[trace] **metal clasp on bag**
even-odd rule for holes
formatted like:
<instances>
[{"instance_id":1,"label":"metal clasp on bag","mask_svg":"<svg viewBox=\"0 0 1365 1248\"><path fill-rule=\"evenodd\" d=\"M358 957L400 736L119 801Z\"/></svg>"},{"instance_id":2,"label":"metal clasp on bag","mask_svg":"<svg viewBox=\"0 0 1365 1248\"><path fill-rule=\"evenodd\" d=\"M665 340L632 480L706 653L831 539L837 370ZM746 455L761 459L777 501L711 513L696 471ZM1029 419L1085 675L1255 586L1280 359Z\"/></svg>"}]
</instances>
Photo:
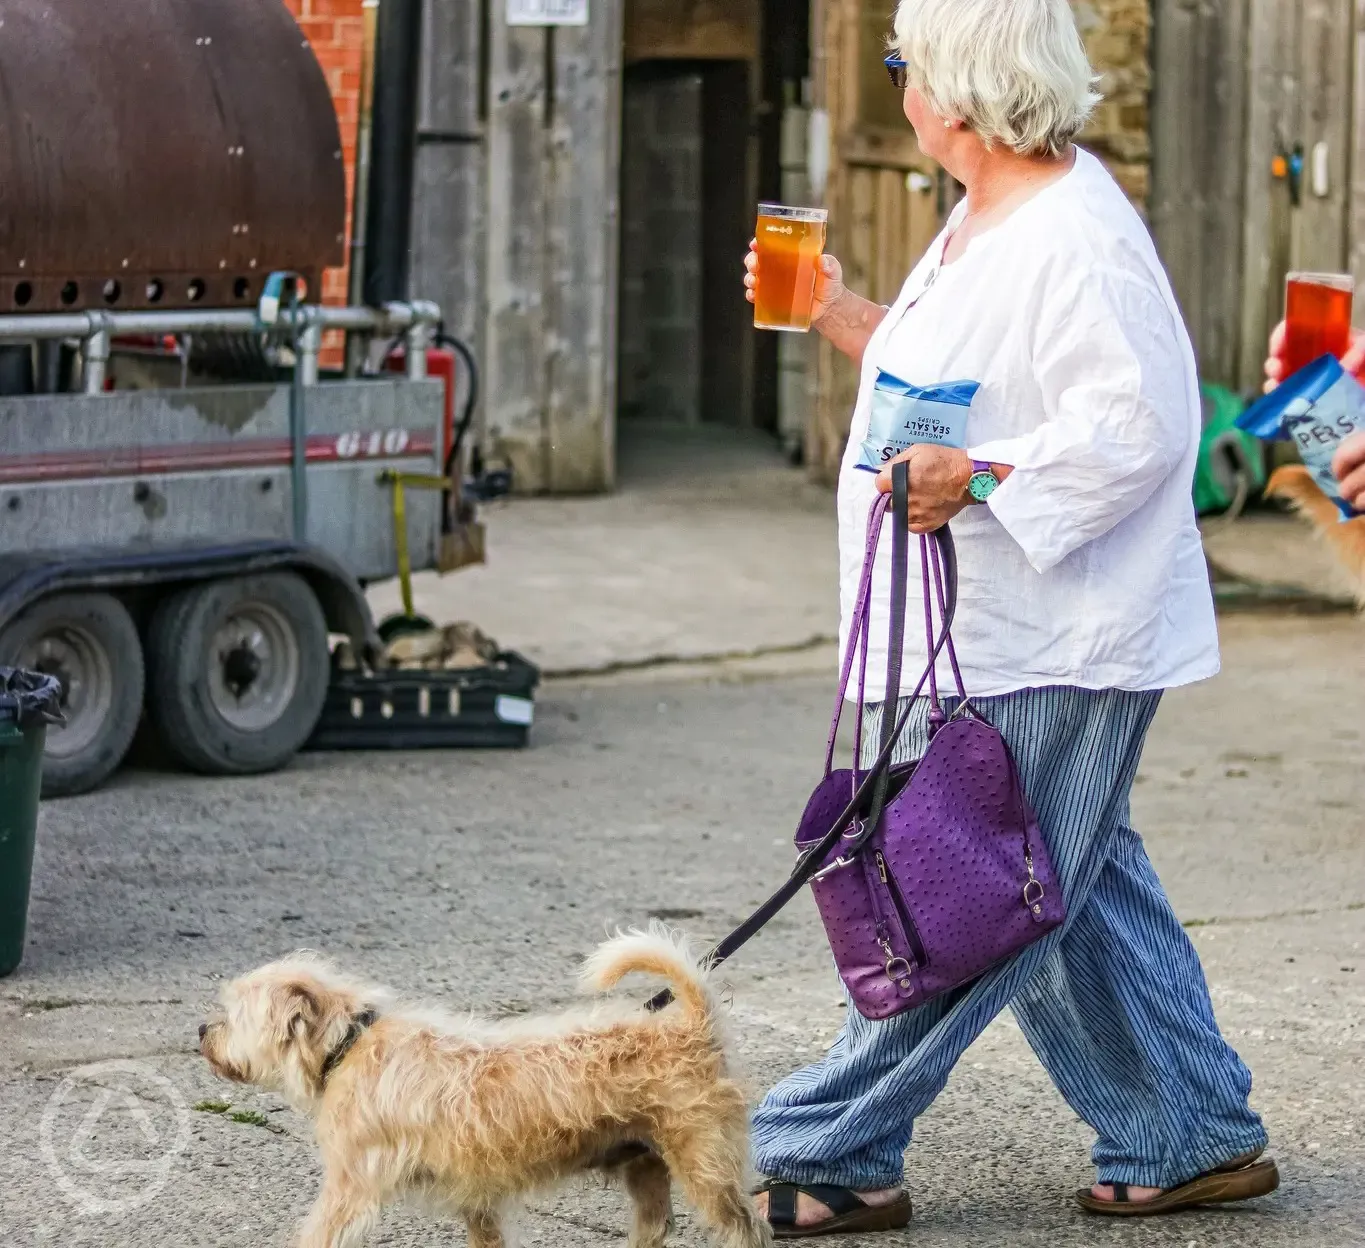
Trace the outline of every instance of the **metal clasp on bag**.
<instances>
[{"instance_id":1,"label":"metal clasp on bag","mask_svg":"<svg viewBox=\"0 0 1365 1248\"><path fill-rule=\"evenodd\" d=\"M884 969L888 979L899 987L908 995L913 995L914 990L913 977L915 967L910 961L896 954L887 939L880 937L877 942L887 957Z\"/></svg>"},{"instance_id":2,"label":"metal clasp on bag","mask_svg":"<svg viewBox=\"0 0 1365 1248\"><path fill-rule=\"evenodd\" d=\"M841 856L814 874L811 878L811 883L819 882L835 872L852 865L857 861L856 857L850 857L846 858ZM849 830L842 834L842 840L857 841L862 837L865 829L865 822L856 820L851 823Z\"/></svg>"},{"instance_id":3,"label":"metal clasp on bag","mask_svg":"<svg viewBox=\"0 0 1365 1248\"><path fill-rule=\"evenodd\" d=\"M1030 849L1026 847L1025 862L1029 877L1024 887L1023 896L1025 904L1031 911L1035 917L1042 917L1041 903L1045 896L1045 888L1036 878Z\"/></svg>"}]
</instances>

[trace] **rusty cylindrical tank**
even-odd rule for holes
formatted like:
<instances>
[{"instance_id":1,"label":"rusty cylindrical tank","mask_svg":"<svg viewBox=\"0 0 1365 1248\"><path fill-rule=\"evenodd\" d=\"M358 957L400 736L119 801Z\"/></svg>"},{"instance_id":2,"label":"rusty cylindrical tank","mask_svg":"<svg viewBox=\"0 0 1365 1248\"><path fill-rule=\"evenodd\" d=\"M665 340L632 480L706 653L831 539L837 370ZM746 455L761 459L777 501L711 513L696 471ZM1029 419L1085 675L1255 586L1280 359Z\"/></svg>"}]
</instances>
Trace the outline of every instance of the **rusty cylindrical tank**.
<instances>
[{"instance_id":1,"label":"rusty cylindrical tank","mask_svg":"<svg viewBox=\"0 0 1365 1248\"><path fill-rule=\"evenodd\" d=\"M298 26L279 0L0 0L0 312L248 306L258 298L266 274L282 268L299 271L320 298L321 269L344 261L345 171L337 118L323 72Z\"/></svg>"}]
</instances>

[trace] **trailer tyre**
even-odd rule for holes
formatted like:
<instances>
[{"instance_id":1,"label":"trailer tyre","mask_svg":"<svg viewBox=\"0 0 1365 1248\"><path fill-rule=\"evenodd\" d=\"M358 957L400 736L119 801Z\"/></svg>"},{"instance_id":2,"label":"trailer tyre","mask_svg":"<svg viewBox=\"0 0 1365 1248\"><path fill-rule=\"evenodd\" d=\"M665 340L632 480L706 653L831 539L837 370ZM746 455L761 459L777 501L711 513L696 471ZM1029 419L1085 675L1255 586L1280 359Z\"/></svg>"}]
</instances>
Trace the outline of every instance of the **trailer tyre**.
<instances>
[{"instance_id":1,"label":"trailer tyre","mask_svg":"<svg viewBox=\"0 0 1365 1248\"><path fill-rule=\"evenodd\" d=\"M291 572L220 580L182 590L161 603L154 614L148 640L148 711L163 746L171 756L193 771L219 775L259 774L286 765L307 741L319 720L330 677L327 626L317 598L304 580Z\"/></svg>"},{"instance_id":2,"label":"trailer tyre","mask_svg":"<svg viewBox=\"0 0 1365 1248\"><path fill-rule=\"evenodd\" d=\"M93 790L105 781L125 758L134 738L142 712L145 675L143 653L137 629L127 609L110 594L63 594L37 601L0 633L0 662L54 676L61 682L65 726L49 728L43 762L42 795L49 798L75 795Z\"/></svg>"}]
</instances>

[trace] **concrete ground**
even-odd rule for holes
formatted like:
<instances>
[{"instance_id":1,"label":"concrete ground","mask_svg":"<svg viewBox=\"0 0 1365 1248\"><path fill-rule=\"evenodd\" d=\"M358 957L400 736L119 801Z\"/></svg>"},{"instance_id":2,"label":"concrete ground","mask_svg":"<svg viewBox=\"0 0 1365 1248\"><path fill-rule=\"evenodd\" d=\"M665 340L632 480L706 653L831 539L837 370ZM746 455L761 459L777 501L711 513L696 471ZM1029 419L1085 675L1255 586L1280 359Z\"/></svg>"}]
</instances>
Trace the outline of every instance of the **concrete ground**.
<instances>
[{"instance_id":1,"label":"concrete ground","mask_svg":"<svg viewBox=\"0 0 1365 1248\"><path fill-rule=\"evenodd\" d=\"M759 457L770 482L760 508L745 508L722 479L705 507L675 481L616 500L510 506L620 508L590 540L604 542L597 613L578 605L582 579L544 585L535 614L473 617L514 646L533 636L566 667L602 666L583 630L636 602L615 653L644 669L553 682L544 690L532 749L518 754L307 755L282 775L233 782L129 771L102 793L44 807L26 961L0 992L0 1243L75 1248L285 1245L311 1200L320 1174L307 1124L274 1097L216 1082L195 1052L195 1028L222 979L298 946L317 948L403 992L491 1014L552 1010L572 998L574 966L610 926L663 916L703 938L723 934L778 881L791 862L790 836L816 769L829 709L833 656L822 636L831 571L816 537L829 501ZM1285 1180L1280 1193L1252 1207L1129 1225L1090 1220L1070 1206L1069 1192L1088 1181L1089 1132L1060 1101L1009 1018L999 1019L968 1053L919 1129L906 1166L917 1214L911 1232L879 1242L1003 1246L1357 1245L1365 1241L1365 951L1365 726L1359 710L1365 625L1350 616L1225 618L1226 673L1216 682L1170 695L1155 726L1135 792L1135 818L1206 966L1221 1026L1249 1063ZM753 1092L822 1052L842 1021L840 1000L816 914L803 896L728 968L730 1024ZM522 1242L552 1247L624 1243L621 1195L588 1185L534 1200L522 1223ZM394 1210L375 1242L403 1247L464 1242L463 1229ZM691 530L721 536L731 535L672 579L652 563L685 559ZM763 657L649 666L665 653L723 654L751 649ZM625 518L642 545L612 572ZM565 521L543 533L549 551L577 548ZM699 1246L706 1240L685 1211L674 1243ZM501 558L532 560L534 542L502 547ZM771 603L766 629L745 629Z\"/></svg>"}]
</instances>

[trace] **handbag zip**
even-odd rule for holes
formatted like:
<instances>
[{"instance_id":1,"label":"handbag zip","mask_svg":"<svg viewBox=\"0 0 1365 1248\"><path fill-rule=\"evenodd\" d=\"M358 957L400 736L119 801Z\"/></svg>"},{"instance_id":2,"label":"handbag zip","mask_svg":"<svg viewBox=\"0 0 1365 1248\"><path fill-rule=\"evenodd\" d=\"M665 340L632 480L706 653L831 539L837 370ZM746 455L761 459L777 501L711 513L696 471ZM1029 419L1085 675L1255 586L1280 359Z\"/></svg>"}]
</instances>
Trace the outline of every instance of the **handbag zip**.
<instances>
[{"instance_id":1,"label":"handbag zip","mask_svg":"<svg viewBox=\"0 0 1365 1248\"><path fill-rule=\"evenodd\" d=\"M927 963L927 955L917 927L896 883L891 877L885 858L880 850L876 850L874 856L880 879L884 884L891 899L917 966L922 969Z\"/></svg>"}]
</instances>

